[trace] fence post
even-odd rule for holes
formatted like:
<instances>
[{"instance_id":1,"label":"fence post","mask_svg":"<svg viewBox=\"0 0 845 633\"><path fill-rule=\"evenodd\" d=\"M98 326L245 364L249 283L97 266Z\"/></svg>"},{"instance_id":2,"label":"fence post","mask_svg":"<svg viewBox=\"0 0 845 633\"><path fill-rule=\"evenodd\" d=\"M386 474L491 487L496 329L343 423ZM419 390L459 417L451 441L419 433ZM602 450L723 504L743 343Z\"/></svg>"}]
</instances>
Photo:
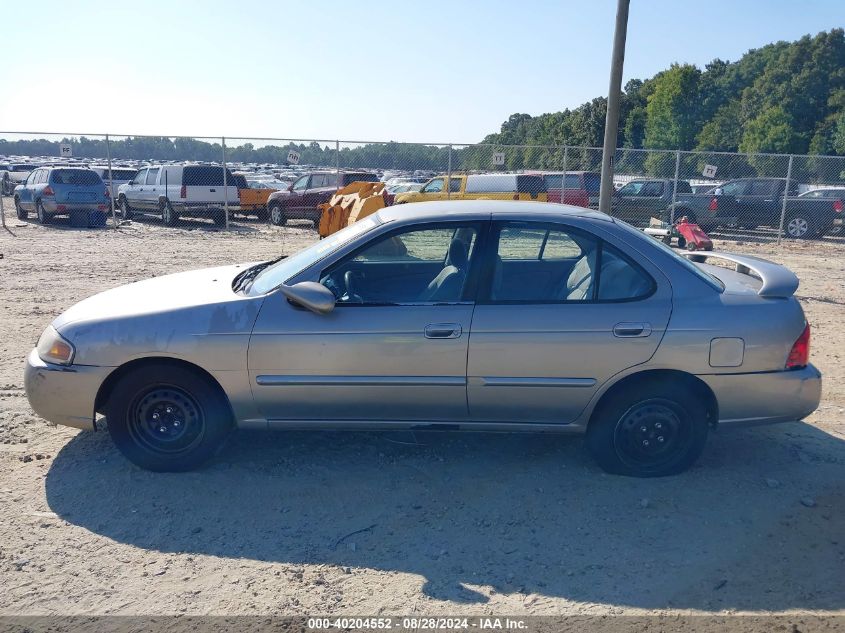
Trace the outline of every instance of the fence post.
<instances>
[{"instance_id":1,"label":"fence post","mask_svg":"<svg viewBox=\"0 0 845 633\"><path fill-rule=\"evenodd\" d=\"M448 151L447 182L447 199L451 199L451 188L452 166L452 146L451 143L448 147Z\"/></svg>"},{"instance_id":2,"label":"fence post","mask_svg":"<svg viewBox=\"0 0 845 633\"><path fill-rule=\"evenodd\" d=\"M792 172L794 155L790 154L789 157L787 172L784 190L780 221L777 244L780 245L783 238L785 217L787 204L787 200L790 188L790 184Z\"/></svg>"},{"instance_id":3,"label":"fence post","mask_svg":"<svg viewBox=\"0 0 845 633\"><path fill-rule=\"evenodd\" d=\"M116 218L115 202L114 198L115 194L113 183L112 166L110 150L110 143L109 134L105 135L107 154L107 162L109 185L111 208L111 212L114 228L117 229L118 225Z\"/></svg>"},{"instance_id":4,"label":"fence post","mask_svg":"<svg viewBox=\"0 0 845 633\"><path fill-rule=\"evenodd\" d=\"M342 180L340 174L340 157L339 140L336 140L336 161L335 159L336 167L336 185L337 189L342 188Z\"/></svg>"},{"instance_id":5,"label":"fence post","mask_svg":"<svg viewBox=\"0 0 845 633\"><path fill-rule=\"evenodd\" d=\"M229 230L229 218L228 195L227 163L225 137L222 137L222 162L224 186L224 211L225 229Z\"/></svg>"},{"instance_id":6,"label":"fence post","mask_svg":"<svg viewBox=\"0 0 845 633\"><path fill-rule=\"evenodd\" d=\"M6 225L4 205L3 199L5 194L5 185L0 182L0 223L3 229L6 229Z\"/></svg>"},{"instance_id":7,"label":"fence post","mask_svg":"<svg viewBox=\"0 0 845 633\"><path fill-rule=\"evenodd\" d=\"M680 158L681 154L680 150L676 150L676 156L673 186L672 199L672 203L670 217L670 223L674 225L674 220L676 200L678 180L679 176Z\"/></svg>"},{"instance_id":8,"label":"fence post","mask_svg":"<svg viewBox=\"0 0 845 633\"><path fill-rule=\"evenodd\" d=\"M564 145L564 152L562 170L563 174L561 184L561 204L565 204L566 178L567 167L568 159L568 145Z\"/></svg>"}]
</instances>

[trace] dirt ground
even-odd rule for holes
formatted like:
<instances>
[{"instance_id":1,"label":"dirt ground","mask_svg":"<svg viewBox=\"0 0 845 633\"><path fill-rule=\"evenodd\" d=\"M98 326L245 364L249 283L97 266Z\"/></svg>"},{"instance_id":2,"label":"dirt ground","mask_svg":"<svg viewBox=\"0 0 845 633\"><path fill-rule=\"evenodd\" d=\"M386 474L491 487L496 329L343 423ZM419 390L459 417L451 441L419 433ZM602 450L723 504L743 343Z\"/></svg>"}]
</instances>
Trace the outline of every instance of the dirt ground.
<instances>
[{"instance_id":1,"label":"dirt ground","mask_svg":"<svg viewBox=\"0 0 845 633\"><path fill-rule=\"evenodd\" d=\"M845 310L845 244L830 241L768 245L745 241L719 242L718 247L769 257L792 268L802 280L798 293L813 329L812 358L825 376L821 408L804 422L712 434L701 461L685 475L655 481L606 476L587 458L580 440L568 437L389 433L239 433L216 461L196 473L155 475L132 466L115 451L107 435L51 426L31 412L23 390L22 363L43 329L61 311L94 292L153 275L290 253L313 240L316 233L303 226L280 229L250 224L236 232L217 232L198 222L192 229L167 229L152 221L133 222L117 230L81 230L17 221L6 198L8 232L0 232L0 580L0 614L536 614L845 613L845 338L841 332Z\"/></svg>"}]
</instances>

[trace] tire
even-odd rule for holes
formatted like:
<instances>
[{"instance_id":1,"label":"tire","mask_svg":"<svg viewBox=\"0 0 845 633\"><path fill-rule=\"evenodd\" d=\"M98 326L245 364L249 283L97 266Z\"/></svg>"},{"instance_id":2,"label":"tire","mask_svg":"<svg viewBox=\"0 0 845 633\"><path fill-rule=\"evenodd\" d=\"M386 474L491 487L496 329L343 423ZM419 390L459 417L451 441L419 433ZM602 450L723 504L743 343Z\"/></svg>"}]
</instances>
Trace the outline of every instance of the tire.
<instances>
[{"instance_id":1,"label":"tire","mask_svg":"<svg viewBox=\"0 0 845 633\"><path fill-rule=\"evenodd\" d=\"M225 227L226 223L226 211L215 211L212 217L215 227Z\"/></svg>"},{"instance_id":2,"label":"tire","mask_svg":"<svg viewBox=\"0 0 845 633\"><path fill-rule=\"evenodd\" d=\"M688 246L686 239L682 236L678 236L678 241L677 239L678 244L678 248L682 249Z\"/></svg>"},{"instance_id":3,"label":"tire","mask_svg":"<svg viewBox=\"0 0 845 633\"><path fill-rule=\"evenodd\" d=\"M162 223L167 226L175 226L178 222L179 217L169 201L166 199L160 202L160 214Z\"/></svg>"},{"instance_id":4,"label":"tire","mask_svg":"<svg viewBox=\"0 0 845 633\"><path fill-rule=\"evenodd\" d=\"M271 223L278 226L283 226L288 222L281 205L275 204L269 208L270 219Z\"/></svg>"},{"instance_id":5,"label":"tire","mask_svg":"<svg viewBox=\"0 0 845 633\"><path fill-rule=\"evenodd\" d=\"M162 363L149 363L132 370L117 382L105 408L108 430L116 446L125 457L143 469L159 472L179 472L195 469L213 456L223 444L234 427L229 402L219 387L198 372L185 367Z\"/></svg>"},{"instance_id":6,"label":"tire","mask_svg":"<svg viewBox=\"0 0 845 633\"><path fill-rule=\"evenodd\" d=\"M131 219L134 215L125 196L120 196L119 200L119 204L123 218L127 220Z\"/></svg>"},{"instance_id":7,"label":"tire","mask_svg":"<svg viewBox=\"0 0 845 633\"><path fill-rule=\"evenodd\" d=\"M793 213L787 216L784 225L784 232L787 237L794 239L811 239L817 237L817 230L814 220L810 217L801 213Z\"/></svg>"},{"instance_id":8,"label":"tire","mask_svg":"<svg viewBox=\"0 0 845 633\"><path fill-rule=\"evenodd\" d=\"M45 225L49 223L51 219L50 215L46 211L43 206L42 202L39 199L36 203L36 213L38 220L39 224Z\"/></svg>"},{"instance_id":9,"label":"tire","mask_svg":"<svg viewBox=\"0 0 845 633\"><path fill-rule=\"evenodd\" d=\"M708 434L708 422L704 403L687 385L659 383L655 382L634 384L622 388L599 406L587 430L586 443L589 450L602 469L609 473L638 477L660 477L681 473L691 466L701 454Z\"/></svg>"},{"instance_id":10,"label":"tire","mask_svg":"<svg viewBox=\"0 0 845 633\"><path fill-rule=\"evenodd\" d=\"M14 204L16 212L17 218L20 220L27 220L28 214L26 210L21 207L19 198L16 197L14 200Z\"/></svg>"}]
</instances>

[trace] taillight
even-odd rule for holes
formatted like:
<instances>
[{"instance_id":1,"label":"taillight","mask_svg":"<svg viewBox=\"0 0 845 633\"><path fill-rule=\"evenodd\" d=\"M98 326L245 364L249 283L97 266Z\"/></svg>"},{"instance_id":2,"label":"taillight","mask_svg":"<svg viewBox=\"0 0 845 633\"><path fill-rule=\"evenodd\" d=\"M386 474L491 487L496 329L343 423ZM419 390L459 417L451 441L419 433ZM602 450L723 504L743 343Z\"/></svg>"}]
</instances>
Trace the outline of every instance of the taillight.
<instances>
[{"instance_id":1,"label":"taillight","mask_svg":"<svg viewBox=\"0 0 845 633\"><path fill-rule=\"evenodd\" d=\"M181 187L180 194L180 198L186 198L187 196L187 190L186 185L182 185Z\"/></svg>"},{"instance_id":2,"label":"taillight","mask_svg":"<svg viewBox=\"0 0 845 633\"><path fill-rule=\"evenodd\" d=\"M810 327L808 322L801 334L792 346L787 359L785 369L801 368L805 368L809 361L810 343Z\"/></svg>"},{"instance_id":3,"label":"taillight","mask_svg":"<svg viewBox=\"0 0 845 633\"><path fill-rule=\"evenodd\" d=\"M517 193L513 195L513 200L519 200L519 194Z\"/></svg>"},{"instance_id":4,"label":"taillight","mask_svg":"<svg viewBox=\"0 0 845 633\"><path fill-rule=\"evenodd\" d=\"M837 213L842 213L843 209L843 201L841 200L835 200L833 203L833 211Z\"/></svg>"},{"instance_id":5,"label":"taillight","mask_svg":"<svg viewBox=\"0 0 845 633\"><path fill-rule=\"evenodd\" d=\"M711 200L708 207L709 211L714 212L718 210L718 199L714 197Z\"/></svg>"},{"instance_id":6,"label":"taillight","mask_svg":"<svg viewBox=\"0 0 845 633\"><path fill-rule=\"evenodd\" d=\"M54 192L50 186L49 185L43 190L42 195L44 196L48 196L48 197L56 195L54 193Z\"/></svg>"}]
</instances>

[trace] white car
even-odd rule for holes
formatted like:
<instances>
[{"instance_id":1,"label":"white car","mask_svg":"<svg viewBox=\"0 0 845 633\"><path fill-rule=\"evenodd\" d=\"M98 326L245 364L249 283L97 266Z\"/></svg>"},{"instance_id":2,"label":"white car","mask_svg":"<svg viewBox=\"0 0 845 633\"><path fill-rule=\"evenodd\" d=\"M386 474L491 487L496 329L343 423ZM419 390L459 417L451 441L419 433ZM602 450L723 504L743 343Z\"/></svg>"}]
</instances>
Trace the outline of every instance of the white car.
<instances>
[{"instance_id":1,"label":"white car","mask_svg":"<svg viewBox=\"0 0 845 633\"><path fill-rule=\"evenodd\" d=\"M131 168L114 166L109 170L108 166L92 166L89 168L98 174L109 189L110 194L116 201L119 186L130 182L137 172L137 169Z\"/></svg>"},{"instance_id":2,"label":"white car","mask_svg":"<svg viewBox=\"0 0 845 633\"><path fill-rule=\"evenodd\" d=\"M180 216L211 217L218 226L225 224L225 207L231 213L239 210L239 192L235 177L228 169L224 171L222 166L209 164L192 164L188 165L152 165L140 169L131 181L119 187L117 201L124 217L128 219L135 215L146 214L160 217L164 225L173 226L178 222Z\"/></svg>"}]
</instances>

